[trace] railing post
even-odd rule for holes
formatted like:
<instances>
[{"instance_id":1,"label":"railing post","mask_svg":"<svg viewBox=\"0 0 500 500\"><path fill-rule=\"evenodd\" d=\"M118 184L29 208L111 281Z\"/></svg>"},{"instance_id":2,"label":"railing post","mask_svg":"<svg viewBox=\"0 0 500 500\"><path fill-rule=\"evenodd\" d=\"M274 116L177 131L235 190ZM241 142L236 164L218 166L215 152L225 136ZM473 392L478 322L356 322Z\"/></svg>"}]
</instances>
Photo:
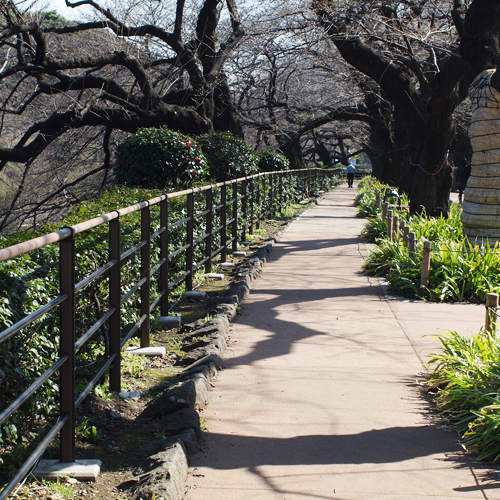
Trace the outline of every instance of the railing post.
<instances>
[{"instance_id":1,"label":"railing post","mask_svg":"<svg viewBox=\"0 0 500 500\"><path fill-rule=\"evenodd\" d=\"M286 192L287 203L292 200L292 187L291 189L293 178L293 174L289 171L287 171L287 184L286 184L288 189L284 191Z\"/></svg>"},{"instance_id":2,"label":"railing post","mask_svg":"<svg viewBox=\"0 0 500 500\"><path fill-rule=\"evenodd\" d=\"M258 213L258 215L256 219L256 229L260 229L260 221L262 212L261 201L261 189L260 191L261 182L264 181L265 183L265 176L260 176L256 178L257 180L256 185L257 183L256 202L256 209Z\"/></svg>"},{"instance_id":3,"label":"railing post","mask_svg":"<svg viewBox=\"0 0 500 500\"><path fill-rule=\"evenodd\" d=\"M414 259L414 256L416 248L416 233L414 232L409 232L408 235L408 249L410 258Z\"/></svg>"},{"instance_id":4,"label":"railing post","mask_svg":"<svg viewBox=\"0 0 500 500\"><path fill-rule=\"evenodd\" d=\"M205 263L205 273L210 273L212 268L212 242L213 234L212 236L213 226L213 191L211 186L206 192L206 232L207 236L205 241L206 241L205 255L208 260Z\"/></svg>"},{"instance_id":5,"label":"railing post","mask_svg":"<svg viewBox=\"0 0 500 500\"><path fill-rule=\"evenodd\" d=\"M254 200L255 192L255 181L256 177L252 177L250 180L250 187L249 191L250 197L250 221L248 231L251 236L253 233L253 229L255 214Z\"/></svg>"},{"instance_id":6,"label":"railing post","mask_svg":"<svg viewBox=\"0 0 500 500\"><path fill-rule=\"evenodd\" d=\"M120 305L121 297L121 225L120 217L109 221L109 262L116 261L115 265L110 269L109 280L109 309L116 309L109 321L109 355L116 355L115 359L110 369L110 378L109 382L110 392L121 392L121 309Z\"/></svg>"},{"instance_id":7,"label":"railing post","mask_svg":"<svg viewBox=\"0 0 500 500\"><path fill-rule=\"evenodd\" d=\"M279 192L280 208L282 209L285 203L285 201L283 197L283 173L281 172L278 174L277 174L279 177Z\"/></svg>"},{"instance_id":8,"label":"railing post","mask_svg":"<svg viewBox=\"0 0 500 500\"><path fill-rule=\"evenodd\" d=\"M227 188L225 181L221 188L221 225L220 237L221 255L221 263L225 263L227 259Z\"/></svg>"},{"instance_id":9,"label":"railing post","mask_svg":"<svg viewBox=\"0 0 500 500\"><path fill-rule=\"evenodd\" d=\"M237 227L238 221L238 187L236 182L234 182L232 187L233 199L232 198L233 206L233 211L232 216L233 220L232 225L232 252L237 251L237 235L238 231Z\"/></svg>"},{"instance_id":10,"label":"railing post","mask_svg":"<svg viewBox=\"0 0 500 500\"><path fill-rule=\"evenodd\" d=\"M275 219L276 214L275 209L275 205L274 201L276 197L277 186L276 185L276 175L277 174L273 173L270 176L271 183L270 196L270 217L271 219Z\"/></svg>"},{"instance_id":11,"label":"railing post","mask_svg":"<svg viewBox=\"0 0 500 500\"><path fill-rule=\"evenodd\" d=\"M265 173L262 178L263 189L262 192L262 198L260 211L259 216L259 220L263 220L266 216L268 213L268 193L265 192L269 189L271 189L266 185L269 184L270 186L270 182L268 178L268 174Z\"/></svg>"},{"instance_id":12,"label":"railing post","mask_svg":"<svg viewBox=\"0 0 500 500\"><path fill-rule=\"evenodd\" d=\"M194 193L192 192L187 195L187 239L186 243L187 247L186 254L186 270L187 274L185 282L187 291L192 291L193 287L193 278L194 240Z\"/></svg>"},{"instance_id":13,"label":"railing post","mask_svg":"<svg viewBox=\"0 0 500 500\"><path fill-rule=\"evenodd\" d=\"M387 213L387 239L390 241L392 241L393 232L392 229L392 219L393 221L392 214L392 210L388 210Z\"/></svg>"},{"instance_id":14,"label":"railing post","mask_svg":"<svg viewBox=\"0 0 500 500\"><path fill-rule=\"evenodd\" d=\"M160 308L161 316L167 316L169 307L169 231L168 226L169 222L169 204L168 197L160 202L160 226L165 229L160 236L160 260L166 259L161 267L160 272L160 293L163 292L162 298L160 300Z\"/></svg>"},{"instance_id":15,"label":"railing post","mask_svg":"<svg viewBox=\"0 0 500 500\"><path fill-rule=\"evenodd\" d=\"M497 326L496 321L496 312L499 305L499 294L495 293L487 293L486 308L485 331L492 335L496 335Z\"/></svg>"},{"instance_id":16,"label":"railing post","mask_svg":"<svg viewBox=\"0 0 500 500\"><path fill-rule=\"evenodd\" d=\"M403 241L406 246L409 246L409 234L410 228L404 221L402 231L403 237Z\"/></svg>"},{"instance_id":17,"label":"railing post","mask_svg":"<svg viewBox=\"0 0 500 500\"><path fill-rule=\"evenodd\" d=\"M73 234L60 242L60 294L68 293L68 298L60 305L60 357L68 355L68 359L61 368L60 373L60 412L61 418L68 414L68 418L60 433L60 456L61 462L75 462L75 456L75 243Z\"/></svg>"},{"instance_id":18,"label":"railing post","mask_svg":"<svg viewBox=\"0 0 500 500\"><path fill-rule=\"evenodd\" d=\"M430 241L424 241L422 261L421 280L420 284L420 288L427 288L429 285L430 260L431 247L432 245Z\"/></svg>"},{"instance_id":19,"label":"railing post","mask_svg":"<svg viewBox=\"0 0 500 500\"><path fill-rule=\"evenodd\" d=\"M246 176L245 178L242 182L241 186L242 194L242 219L243 225L241 237L241 241L246 241L247 218L247 181Z\"/></svg>"},{"instance_id":20,"label":"railing post","mask_svg":"<svg viewBox=\"0 0 500 500\"><path fill-rule=\"evenodd\" d=\"M395 241L399 238L399 217L397 213L393 216L392 228L393 234L392 240Z\"/></svg>"},{"instance_id":21,"label":"railing post","mask_svg":"<svg viewBox=\"0 0 500 500\"><path fill-rule=\"evenodd\" d=\"M150 329L150 269L151 260L150 262L151 251L150 208L148 202L148 206L141 209L141 241L146 243L141 249L141 279L145 278L146 280L141 287L141 317L147 315L141 325L141 348L149 347L150 343L149 333Z\"/></svg>"}]
</instances>

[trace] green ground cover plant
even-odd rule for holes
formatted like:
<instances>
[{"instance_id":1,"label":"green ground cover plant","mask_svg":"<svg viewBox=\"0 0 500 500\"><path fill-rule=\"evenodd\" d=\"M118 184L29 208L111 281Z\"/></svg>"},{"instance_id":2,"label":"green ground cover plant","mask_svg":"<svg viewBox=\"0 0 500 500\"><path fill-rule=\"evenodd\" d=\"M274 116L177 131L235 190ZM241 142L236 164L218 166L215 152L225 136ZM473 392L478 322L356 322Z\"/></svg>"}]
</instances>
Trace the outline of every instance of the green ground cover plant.
<instances>
[{"instance_id":1,"label":"green ground cover plant","mask_svg":"<svg viewBox=\"0 0 500 500\"><path fill-rule=\"evenodd\" d=\"M456 202L451 205L448 217L428 217L424 212L420 214L411 214L405 209L393 207L400 219L405 221L416 237L416 250L414 254L410 254L408 245L404 243L402 238L391 241L386 238L387 227L386 221L382 219L381 210L376 208L376 192L383 193L386 187L370 179L360 183L361 187L356 199L361 215L369 217L361 235L365 241L376 243L364 265L364 270L369 274L386 278L390 291L407 297L438 301L448 301L459 302L463 301L484 302L487 293L500 293L500 249L498 244L491 245L487 242L472 242L463 236L461 217L462 205ZM429 283L426 288L420 288L420 272L422 264L422 248L425 240L432 242Z\"/></svg>"},{"instance_id":2,"label":"green ground cover plant","mask_svg":"<svg viewBox=\"0 0 500 500\"><path fill-rule=\"evenodd\" d=\"M476 336L466 337L450 330L438 336L442 346L441 351L433 355L429 363L433 370L427 383L428 393L435 405L438 413L437 418L444 424L462 434L464 447L478 454L478 459L498 460L500 456L500 339L482 329Z\"/></svg>"}]
</instances>

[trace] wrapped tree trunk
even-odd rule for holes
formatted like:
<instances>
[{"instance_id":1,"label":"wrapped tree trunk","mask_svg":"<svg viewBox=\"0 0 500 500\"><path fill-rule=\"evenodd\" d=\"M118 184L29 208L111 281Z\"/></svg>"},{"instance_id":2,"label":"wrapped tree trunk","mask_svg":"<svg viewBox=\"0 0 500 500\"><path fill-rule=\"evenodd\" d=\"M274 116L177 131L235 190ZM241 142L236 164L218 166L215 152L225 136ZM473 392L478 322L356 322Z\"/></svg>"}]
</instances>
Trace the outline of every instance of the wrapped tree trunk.
<instances>
[{"instance_id":1,"label":"wrapped tree trunk","mask_svg":"<svg viewBox=\"0 0 500 500\"><path fill-rule=\"evenodd\" d=\"M500 93L491 85L491 80L496 70L492 69L481 72L471 85L472 115L472 121L469 134L473 151L471 172L464 194L462 220L465 234L471 241L488 239L492 243L500 240Z\"/></svg>"}]
</instances>

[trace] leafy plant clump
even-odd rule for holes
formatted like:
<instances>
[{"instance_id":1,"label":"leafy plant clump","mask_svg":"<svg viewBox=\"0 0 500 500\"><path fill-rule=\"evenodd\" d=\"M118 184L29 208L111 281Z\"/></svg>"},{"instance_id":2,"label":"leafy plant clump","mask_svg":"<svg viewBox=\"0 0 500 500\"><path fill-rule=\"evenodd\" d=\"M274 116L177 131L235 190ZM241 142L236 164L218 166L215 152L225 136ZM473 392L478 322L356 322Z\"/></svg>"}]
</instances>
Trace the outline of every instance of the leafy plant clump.
<instances>
[{"instance_id":1,"label":"leafy plant clump","mask_svg":"<svg viewBox=\"0 0 500 500\"><path fill-rule=\"evenodd\" d=\"M163 127L157 128L140 129L117 145L116 152L116 162L114 170L116 184L144 188L187 187L204 176L207 170L206 160L199 145L191 138Z\"/></svg>"},{"instance_id":2,"label":"leafy plant clump","mask_svg":"<svg viewBox=\"0 0 500 500\"><path fill-rule=\"evenodd\" d=\"M360 208L360 214L368 218L362 233L363 240L376 243L364 265L365 271L369 274L385 277L391 292L412 298L418 298L439 301L467 301L484 302L487 293L500 293L500 248L497 244L491 245L487 242L472 242L463 236L461 217L462 206L457 203L451 205L448 217L428 217L426 213L410 214L406 209L393 206L393 213L397 214L400 221L404 221L409 227L409 231L415 234L416 250L411 254L408 243L401 235L394 241L387 240L387 224L376 204L376 192L383 193L385 186L372 179L366 178L360 182L360 190L356 198L356 203ZM427 288L420 288L423 244L425 240L432 242L429 281Z\"/></svg>"},{"instance_id":3,"label":"leafy plant clump","mask_svg":"<svg viewBox=\"0 0 500 500\"><path fill-rule=\"evenodd\" d=\"M290 169L290 160L282 154L278 152L274 151L266 151L258 155L258 167L259 171L264 172L281 171Z\"/></svg>"},{"instance_id":4,"label":"leafy plant clump","mask_svg":"<svg viewBox=\"0 0 500 500\"><path fill-rule=\"evenodd\" d=\"M371 252L364 265L365 271L370 274L385 277L392 292L413 298L423 298L436 301L451 301L458 302L465 301L484 302L487 293L500 293L500 249L498 244L491 246L487 241L483 246L469 241L462 235L460 218L461 208L459 204L453 204L448 219L440 217L428 218L423 214L407 217L407 222L416 237L416 251L411 255L408 245L404 243L402 237L393 242L386 239L378 239L378 245ZM429 278L429 285L425 288L420 288L420 277L422 262L422 249L425 239L432 242ZM383 228L381 219L375 218L370 224L379 223Z\"/></svg>"},{"instance_id":5,"label":"leafy plant clump","mask_svg":"<svg viewBox=\"0 0 500 500\"><path fill-rule=\"evenodd\" d=\"M379 211L377 204L377 192L381 199L383 199L385 190L388 186L373 178L366 175L358 184L358 191L355 197L354 204L359 209L357 216L362 218L365 217L375 217Z\"/></svg>"},{"instance_id":6,"label":"leafy plant clump","mask_svg":"<svg viewBox=\"0 0 500 500\"><path fill-rule=\"evenodd\" d=\"M198 137L198 142L207 160L209 167L209 174L216 182L220 182L251 175L258 173L257 158L253 149L242 139L234 136L227 132L216 132L207 134Z\"/></svg>"},{"instance_id":7,"label":"leafy plant clump","mask_svg":"<svg viewBox=\"0 0 500 500\"><path fill-rule=\"evenodd\" d=\"M500 454L500 339L482 330L478 335L469 338L452 331L448 331L437 337L443 346L441 352L434 354L429 363L434 369L427 383L430 394L438 412L438 418L444 423L462 434L465 448L479 453L478 459L499 460Z\"/></svg>"}]
</instances>

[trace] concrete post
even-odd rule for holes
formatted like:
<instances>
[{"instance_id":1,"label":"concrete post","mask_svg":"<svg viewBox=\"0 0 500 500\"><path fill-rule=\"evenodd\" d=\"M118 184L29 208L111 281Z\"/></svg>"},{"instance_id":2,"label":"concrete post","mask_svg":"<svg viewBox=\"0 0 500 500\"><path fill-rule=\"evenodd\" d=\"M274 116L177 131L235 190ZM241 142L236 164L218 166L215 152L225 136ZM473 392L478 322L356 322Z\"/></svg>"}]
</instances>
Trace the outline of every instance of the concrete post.
<instances>
[{"instance_id":1,"label":"concrete post","mask_svg":"<svg viewBox=\"0 0 500 500\"><path fill-rule=\"evenodd\" d=\"M405 245L409 246L409 235L410 227L404 223L403 230L403 240Z\"/></svg>"},{"instance_id":2,"label":"concrete post","mask_svg":"<svg viewBox=\"0 0 500 500\"><path fill-rule=\"evenodd\" d=\"M414 257L415 249L416 234L414 232L410 232L409 231L408 236L409 254L412 259Z\"/></svg>"},{"instance_id":3,"label":"concrete post","mask_svg":"<svg viewBox=\"0 0 500 500\"><path fill-rule=\"evenodd\" d=\"M392 240L394 241L398 240L399 236L399 217L396 213L393 217L392 227L393 235Z\"/></svg>"},{"instance_id":4,"label":"concrete post","mask_svg":"<svg viewBox=\"0 0 500 500\"><path fill-rule=\"evenodd\" d=\"M388 210L389 204L388 202L384 202L382 208L382 218L385 219L388 215Z\"/></svg>"}]
</instances>

